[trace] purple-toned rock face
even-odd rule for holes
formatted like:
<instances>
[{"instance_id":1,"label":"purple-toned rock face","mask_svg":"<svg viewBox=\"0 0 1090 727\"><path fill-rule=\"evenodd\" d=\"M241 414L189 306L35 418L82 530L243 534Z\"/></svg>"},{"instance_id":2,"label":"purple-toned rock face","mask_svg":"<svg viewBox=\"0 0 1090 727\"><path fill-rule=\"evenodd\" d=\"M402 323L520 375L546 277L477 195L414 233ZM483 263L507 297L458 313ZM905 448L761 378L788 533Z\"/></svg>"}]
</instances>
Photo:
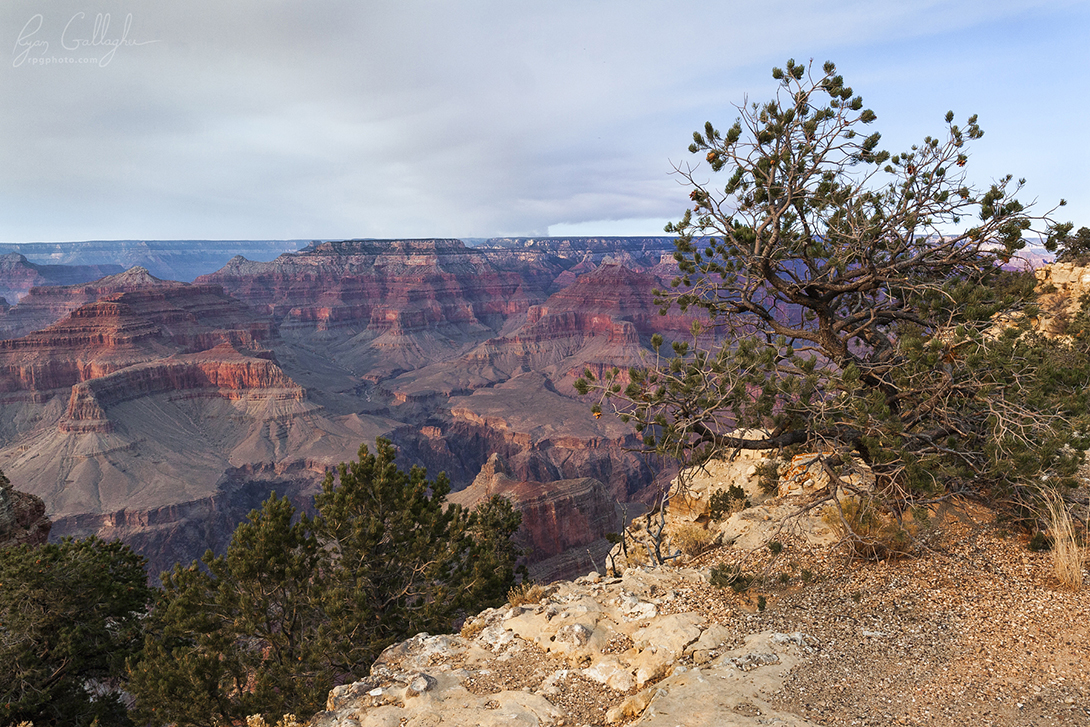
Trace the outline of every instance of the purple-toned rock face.
<instances>
[{"instance_id":1,"label":"purple-toned rock face","mask_svg":"<svg viewBox=\"0 0 1090 727\"><path fill-rule=\"evenodd\" d=\"M121 266L115 264L93 265L44 265L32 263L23 255L17 252L11 252L0 255L0 296L6 299L9 304L14 305L33 288L37 286L63 286L97 279L121 271Z\"/></svg>"},{"instance_id":2,"label":"purple-toned rock face","mask_svg":"<svg viewBox=\"0 0 1090 727\"><path fill-rule=\"evenodd\" d=\"M562 268L554 261L547 265L514 264L509 255L480 253L455 240L321 243L296 254L284 254L272 262L262 263L235 258L222 269L196 281L220 284L231 294L255 308L264 309L286 325L321 330L348 328L379 334L390 331L402 332L454 326L481 330L496 329L507 319L546 297L545 288Z\"/></svg>"},{"instance_id":3,"label":"purple-toned rock face","mask_svg":"<svg viewBox=\"0 0 1090 727\"><path fill-rule=\"evenodd\" d=\"M155 360L174 354L202 351L226 342L242 348L259 348L273 336L271 323L255 316L244 306L214 285L166 284L153 278L144 288L138 284L85 286L79 289L63 289L78 297L102 294L99 298L75 308L60 321L20 338L0 340L0 393L43 392L69 387L137 364Z\"/></svg>"},{"instance_id":4,"label":"purple-toned rock face","mask_svg":"<svg viewBox=\"0 0 1090 727\"><path fill-rule=\"evenodd\" d=\"M470 508L494 495L504 495L523 515L522 528L531 563L540 561L576 547L585 546L620 529L617 501L600 481L590 478L555 480L547 483L523 480L508 473L508 464L494 454L484 466L481 473L469 487L450 496L449 500Z\"/></svg>"}]
</instances>

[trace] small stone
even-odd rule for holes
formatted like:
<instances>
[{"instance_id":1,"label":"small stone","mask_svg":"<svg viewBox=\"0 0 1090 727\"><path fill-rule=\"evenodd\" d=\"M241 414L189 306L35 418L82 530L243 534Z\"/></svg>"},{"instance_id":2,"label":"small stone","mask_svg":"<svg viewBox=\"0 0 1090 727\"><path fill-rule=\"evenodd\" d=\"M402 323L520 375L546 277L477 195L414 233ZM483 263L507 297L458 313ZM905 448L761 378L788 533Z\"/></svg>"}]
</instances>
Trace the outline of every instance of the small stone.
<instances>
[{"instance_id":1,"label":"small stone","mask_svg":"<svg viewBox=\"0 0 1090 727\"><path fill-rule=\"evenodd\" d=\"M739 669L746 672L751 671L765 665L776 664L780 661L778 655L770 653L765 654L749 654L742 657L732 658L730 661Z\"/></svg>"},{"instance_id":2,"label":"small stone","mask_svg":"<svg viewBox=\"0 0 1090 727\"><path fill-rule=\"evenodd\" d=\"M428 691L437 685L437 680L433 677L422 673L415 676L409 683L407 689L407 696L414 696Z\"/></svg>"},{"instance_id":3,"label":"small stone","mask_svg":"<svg viewBox=\"0 0 1090 727\"><path fill-rule=\"evenodd\" d=\"M626 721L640 715L648 706L655 695L651 693L651 688L627 699L619 705L609 710L606 715L607 722L613 724Z\"/></svg>"},{"instance_id":4,"label":"small stone","mask_svg":"<svg viewBox=\"0 0 1090 727\"><path fill-rule=\"evenodd\" d=\"M589 641L591 634L591 630L582 624L570 624L559 629L556 635L556 641L563 643L570 643L579 646L583 646Z\"/></svg>"},{"instance_id":5,"label":"small stone","mask_svg":"<svg viewBox=\"0 0 1090 727\"><path fill-rule=\"evenodd\" d=\"M692 652L693 661L695 665L702 665L710 662L712 658L711 654L712 654L711 650L699 649Z\"/></svg>"}]
</instances>

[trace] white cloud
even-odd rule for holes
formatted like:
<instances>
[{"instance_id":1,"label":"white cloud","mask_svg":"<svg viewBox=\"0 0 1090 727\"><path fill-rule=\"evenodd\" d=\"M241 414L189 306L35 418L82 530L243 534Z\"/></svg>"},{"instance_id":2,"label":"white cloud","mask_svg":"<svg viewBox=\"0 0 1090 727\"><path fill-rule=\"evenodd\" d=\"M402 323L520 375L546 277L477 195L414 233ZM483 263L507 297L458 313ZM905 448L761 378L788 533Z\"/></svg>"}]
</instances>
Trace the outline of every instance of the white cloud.
<instances>
[{"instance_id":1,"label":"white cloud","mask_svg":"<svg viewBox=\"0 0 1090 727\"><path fill-rule=\"evenodd\" d=\"M118 47L109 64L0 65L0 239L227 238L524 234L554 229L622 229L614 220L674 219L685 206L685 193L669 175L671 161L683 161L690 133L707 119L729 123L734 103L774 92L768 69L789 57L837 60L849 83L880 113L879 127L896 146L935 132L945 110L980 111L987 134L973 154L984 175L1025 174L1042 201L1063 194L1071 199L1070 217L1090 219L1089 148L1076 120L1086 115L1089 83L1076 56L1090 26L1086 5L1033 2L778 3L610 2L311 3L269 1L160 3L9 0L0 10L0 38L12 48L28 20L39 14L53 55L91 57L109 46L70 51L59 46L60 32L75 13L110 14L114 38L131 12L130 38L154 44Z\"/></svg>"}]
</instances>

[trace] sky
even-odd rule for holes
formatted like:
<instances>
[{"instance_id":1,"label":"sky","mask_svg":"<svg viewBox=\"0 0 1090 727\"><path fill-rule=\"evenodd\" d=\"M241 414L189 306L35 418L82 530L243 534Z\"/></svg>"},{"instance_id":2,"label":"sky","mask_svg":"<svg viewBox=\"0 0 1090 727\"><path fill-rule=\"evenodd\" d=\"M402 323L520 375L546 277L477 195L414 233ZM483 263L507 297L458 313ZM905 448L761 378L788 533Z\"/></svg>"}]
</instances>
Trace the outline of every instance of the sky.
<instances>
[{"instance_id":1,"label":"sky","mask_svg":"<svg viewBox=\"0 0 1090 727\"><path fill-rule=\"evenodd\" d=\"M0 13L0 85L0 242L124 239L293 239L617 235L657 235L687 207L688 194L672 167L691 160L687 145L706 120L728 128L740 102L769 100L776 90L770 71L788 60L834 61L847 82L877 114L884 147L896 152L944 130L944 113L977 114L986 135L970 149L969 180L982 187L1009 173L1028 180L1021 197L1044 213L1065 197L1057 218L1090 227L1090 73L1085 50L1090 37L1090 3L1034 0L726 1L482 0L386 1L164 0L4 0Z\"/></svg>"}]
</instances>

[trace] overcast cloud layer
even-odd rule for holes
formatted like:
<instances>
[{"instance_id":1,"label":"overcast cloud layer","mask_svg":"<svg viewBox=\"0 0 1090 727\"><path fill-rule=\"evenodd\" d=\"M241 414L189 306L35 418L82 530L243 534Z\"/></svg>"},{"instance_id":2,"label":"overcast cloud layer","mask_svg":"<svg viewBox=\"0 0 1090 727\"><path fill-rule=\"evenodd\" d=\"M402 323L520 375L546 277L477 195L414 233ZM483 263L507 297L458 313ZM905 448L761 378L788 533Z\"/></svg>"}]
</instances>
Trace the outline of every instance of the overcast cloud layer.
<instances>
[{"instance_id":1,"label":"overcast cloud layer","mask_svg":"<svg viewBox=\"0 0 1090 727\"><path fill-rule=\"evenodd\" d=\"M1085 59L1090 23L1088 3L1003 0L944 2L676 2L277 2L273 0L150 2L7 0L0 9L0 38L11 53L0 67L0 240L309 238L579 234L656 234L685 208L687 193L670 174L671 164L686 160L691 133L709 119L726 127L734 118L733 102L769 99L776 89L768 71L788 58L835 61L848 82L877 113L885 146L894 152L941 130L944 112L978 113L986 136L973 147L969 179L981 185L1007 173L1028 178L1025 199L1038 198L1041 212L1063 197L1070 201L1061 218L1090 226L1090 146L1085 129L1090 108L1090 76Z\"/></svg>"}]
</instances>

